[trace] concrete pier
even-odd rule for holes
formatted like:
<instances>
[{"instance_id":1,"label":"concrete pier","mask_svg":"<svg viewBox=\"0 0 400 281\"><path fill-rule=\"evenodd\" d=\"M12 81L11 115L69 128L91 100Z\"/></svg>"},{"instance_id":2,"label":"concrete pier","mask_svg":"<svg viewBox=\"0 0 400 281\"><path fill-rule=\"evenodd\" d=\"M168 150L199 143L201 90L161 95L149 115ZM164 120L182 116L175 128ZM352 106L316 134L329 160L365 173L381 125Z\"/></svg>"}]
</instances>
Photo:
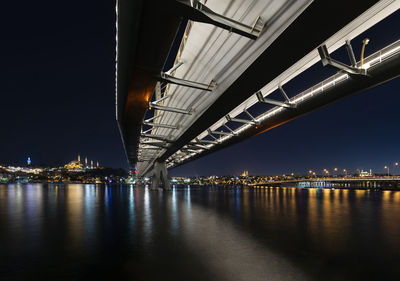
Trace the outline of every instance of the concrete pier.
<instances>
[{"instance_id":1,"label":"concrete pier","mask_svg":"<svg viewBox=\"0 0 400 281\"><path fill-rule=\"evenodd\" d=\"M163 188L165 190L171 190L171 187L168 178L168 173L166 167L165 162L155 162L153 171L152 182L152 190L158 190L158 189L161 183Z\"/></svg>"}]
</instances>

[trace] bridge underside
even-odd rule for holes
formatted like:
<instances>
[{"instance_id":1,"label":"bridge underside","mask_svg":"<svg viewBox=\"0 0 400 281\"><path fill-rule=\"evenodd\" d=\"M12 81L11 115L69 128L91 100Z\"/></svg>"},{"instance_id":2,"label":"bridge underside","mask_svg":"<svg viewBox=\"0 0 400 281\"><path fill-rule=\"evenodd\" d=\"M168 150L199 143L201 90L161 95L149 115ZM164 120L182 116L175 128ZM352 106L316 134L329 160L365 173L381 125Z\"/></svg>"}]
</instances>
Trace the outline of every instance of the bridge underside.
<instances>
[{"instance_id":1,"label":"bridge underside","mask_svg":"<svg viewBox=\"0 0 400 281\"><path fill-rule=\"evenodd\" d=\"M272 109L269 113L265 114L266 118L258 124L254 126L250 126L240 134L236 135L232 134L229 139L200 152L186 160L181 161L175 164L174 167L178 166L199 158L205 155L237 143L264 132L302 116L320 108L331 104L349 96L353 95L397 78L400 77L400 40L390 46L390 49L397 49L396 53L388 58L385 62L368 69L368 75L350 75L343 72L339 72L332 77L320 83L316 86L322 88L311 95L312 88L305 91L296 98L298 101L296 108L286 108ZM322 89L324 84L327 89ZM300 100L302 95L305 100ZM275 111L272 115L272 111Z\"/></svg>"},{"instance_id":2,"label":"bridge underside","mask_svg":"<svg viewBox=\"0 0 400 281\"><path fill-rule=\"evenodd\" d=\"M192 160L275 127L332 102L398 76L393 70L399 70L398 61L372 69L369 77L349 75L344 83L319 99L309 99L296 108L284 108L273 118L260 122L239 135L233 133L225 142L206 147L205 143L193 143L193 140L267 84L319 46L339 30L377 2L372 0L357 2L337 0L334 4L323 1L303 1L301 6L295 1L288 1L276 8L275 20L286 15L285 29L267 30L274 27L273 22L264 22L264 29L258 34L252 33L234 22L232 31L246 38L241 47L231 61L225 60L222 70L226 72L230 65L254 46L261 51L243 63L247 67L241 72L233 72L235 79L228 84L228 80L202 81L194 92L187 92L193 95L204 95L212 90L210 98L201 100L203 104L196 105L195 101L191 101L197 110L181 108L189 102L182 98L172 99L173 95L179 96L178 88L183 86L172 86L168 93L169 83L173 83L176 77L163 75L167 62L175 59L175 65L181 68L168 74L179 76L179 80L194 77L192 72L202 70L202 65L197 66L189 61L184 61L184 66L180 67L180 52L202 52L202 50L190 49L190 44L182 51L182 45L194 35L190 33L179 34L178 30L183 19L188 19L209 22L187 5L189 1L163 1L119 0L117 6L117 43L116 96L117 118L129 164L133 169L140 162L138 171L141 176L145 173L156 163L168 162L168 167L175 167ZM174 157L175 153L188 153L187 145L198 146L194 154L182 159ZM221 2L209 0L206 4L217 9ZM256 30L261 17L257 17L253 26ZM211 37L218 29L210 27ZM229 27L213 22L216 26L229 29ZM219 134L229 135L229 130ZM151 126L145 133L144 126ZM292 8L292 14L284 14ZM227 14L232 6L226 7ZM149 119L150 110L154 116ZM154 122L144 121L145 117ZM220 40L222 32L215 40ZM161 85L164 90L156 90ZM188 26L192 26L193 22L189 21ZM206 33L199 36L207 37ZM186 152L181 149L186 146Z\"/></svg>"}]
</instances>

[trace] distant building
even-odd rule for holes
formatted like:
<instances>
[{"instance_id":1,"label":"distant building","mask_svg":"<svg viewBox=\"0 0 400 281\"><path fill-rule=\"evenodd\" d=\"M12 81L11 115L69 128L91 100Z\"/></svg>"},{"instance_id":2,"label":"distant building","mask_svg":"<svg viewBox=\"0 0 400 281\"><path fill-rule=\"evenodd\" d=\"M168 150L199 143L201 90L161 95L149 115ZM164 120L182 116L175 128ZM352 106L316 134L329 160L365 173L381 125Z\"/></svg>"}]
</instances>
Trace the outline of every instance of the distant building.
<instances>
[{"instance_id":1,"label":"distant building","mask_svg":"<svg viewBox=\"0 0 400 281\"><path fill-rule=\"evenodd\" d=\"M65 165L64 168L65 168L71 171L79 171L83 170L83 166L81 162L80 161L80 157L78 154L78 160L74 160Z\"/></svg>"},{"instance_id":2,"label":"distant building","mask_svg":"<svg viewBox=\"0 0 400 281\"><path fill-rule=\"evenodd\" d=\"M248 177L248 171L246 170L239 176L244 177Z\"/></svg>"},{"instance_id":3,"label":"distant building","mask_svg":"<svg viewBox=\"0 0 400 281\"><path fill-rule=\"evenodd\" d=\"M99 163L97 160L96 167L94 167L94 161L92 160L90 160L90 165L87 157L85 157L85 163L83 164L80 160L80 155L78 155L78 159L76 160L74 160L65 165L64 164L64 168L70 171L83 171L86 169L103 169L103 167L100 167Z\"/></svg>"},{"instance_id":4,"label":"distant building","mask_svg":"<svg viewBox=\"0 0 400 281\"><path fill-rule=\"evenodd\" d=\"M359 174L360 177L368 177L373 176L372 172L371 168L369 172L367 171L361 170Z\"/></svg>"},{"instance_id":5,"label":"distant building","mask_svg":"<svg viewBox=\"0 0 400 281\"><path fill-rule=\"evenodd\" d=\"M27 165L30 166L31 164L31 159L29 156L27 159Z\"/></svg>"}]
</instances>

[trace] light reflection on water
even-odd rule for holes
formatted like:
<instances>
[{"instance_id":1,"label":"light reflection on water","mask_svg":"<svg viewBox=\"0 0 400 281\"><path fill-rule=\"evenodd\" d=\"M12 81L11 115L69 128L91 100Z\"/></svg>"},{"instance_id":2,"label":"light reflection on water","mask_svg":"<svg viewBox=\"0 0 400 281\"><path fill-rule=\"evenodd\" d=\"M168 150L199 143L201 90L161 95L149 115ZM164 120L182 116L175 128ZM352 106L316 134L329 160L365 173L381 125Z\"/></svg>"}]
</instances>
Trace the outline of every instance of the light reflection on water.
<instances>
[{"instance_id":1,"label":"light reflection on water","mask_svg":"<svg viewBox=\"0 0 400 281\"><path fill-rule=\"evenodd\" d=\"M170 192L150 190L133 186L67 185L16 184L0 186L0 280L60 280L83 279L90 276L99 280L158 280L169 276L176 280L349 280L389 280L400 273L398 267L391 265L400 261L400 192L383 191L277 188L250 189L230 188L175 188Z\"/></svg>"}]
</instances>

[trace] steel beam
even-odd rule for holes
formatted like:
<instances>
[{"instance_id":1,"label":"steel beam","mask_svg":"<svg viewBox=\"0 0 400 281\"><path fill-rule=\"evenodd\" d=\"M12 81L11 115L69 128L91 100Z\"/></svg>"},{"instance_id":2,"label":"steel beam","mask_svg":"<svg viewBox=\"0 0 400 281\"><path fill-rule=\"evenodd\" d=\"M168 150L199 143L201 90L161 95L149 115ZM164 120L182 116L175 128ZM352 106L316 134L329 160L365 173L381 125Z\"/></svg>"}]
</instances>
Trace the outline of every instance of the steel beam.
<instances>
[{"instance_id":1,"label":"steel beam","mask_svg":"<svg viewBox=\"0 0 400 281\"><path fill-rule=\"evenodd\" d=\"M227 135L231 135L232 133L225 132L223 131L213 131L209 130L209 133L217 135L222 135L226 136Z\"/></svg>"},{"instance_id":2,"label":"steel beam","mask_svg":"<svg viewBox=\"0 0 400 281\"><path fill-rule=\"evenodd\" d=\"M197 153L201 152L201 151L188 148L182 148L181 151L184 151L192 153Z\"/></svg>"},{"instance_id":3,"label":"steel beam","mask_svg":"<svg viewBox=\"0 0 400 281\"><path fill-rule=\"evenodd\" d=\"M256 124L256 122L252 120L249 120L237 118L231 118L229 114L224 117L226 118L228 122L233 122L247 124L254 124L252 125Z\"/></svg>"},{"instance_id":4,"label":"steel beam","mask_svg":"<svg viewBox=\"0 0 400 281\"><path fill-rule=\"evenodd\" d=\"M151 117L151 118L144 120L144 122L149 122L153 120L162 116L162 114L159 114L159 115Z\"/></svg>"},{"instance_id":5,"label":"steel beam","mask_svg":"<svg viewBox=\"0 0 400 281\"><path fill-rule=\"evenodd\" d=\"M220 143L218 141L214 141L201 139L196 138L196 140L198 143L209 144L216 144Z\"/></svg>"},{"instance_id":6,"label":"steel beam","mask_svg":"<svg viewBox=\"0 0 400 281\"><path fill-rule=\"evenodd\" d=\"M152 102L152 103L156 104L170 97L168 95L164 95L166 96L159 98L159 99Z\"/></svg>"},{"instance_id":7,"label":"steel beam","mask_svg":"<svg viewBox=\"0 0 400 281\"><path fill-rule=\"evenodd\" d=\"M178 129L178 126L164 124L158 123L143 122L143 125L149 126L162 128L173 129Z\"/></svg>"},{"instance_id":8,"label":"steel beam","mask_svg":"<svg viewBox=\"0 0 400 281\"><path fill-rule=\"evenodd\" d=\"M174 112L175 113L186 114L191 115L191 111L190 110L186 110L172 107L165 106L161 106L156 104L152 102L148 105L152 108L164 111Z\"/></svg>"},{"instance_id":9,"label":"steel beam","mask_svg":"<svg viewBox=\"0 0 400 281\"><path fill-rule=\"evenodd\" d=\"M328 66L337 70L341 71L345 71L346 73L358 75L365 75L367 74L366 69L349 66L341 62L335 60L331 58L327 48L326 45L322 45L318 47L318 52L320 56L323 66Z\"/></svg>"},{"instance_id":10,"label":"steel beam","mask_svg":"<svg viewBox=\"0 0 400 281\"><path fill-rule=\"evenodd\" d=\"M278 87L281 93L285 99L287 103L290 103L290 99L289 98L284 90L280 84Z\"/></svg>"},{"instance_id":11,"label":"steel beam","mask_svg":"<svg viewBox=\"0 0 400 281\"><path fill-rule=\"evenodd\" d=\"M178 0L176 1L185 5L186 5L187 11L186 17L194 21L202 22L212 24L219 27L227 30L231 32L239 34L246 37L254 40L258 38L264 26L259 16L252 26L247 25L239 22L232 19L219 14L213 11L203 4L196 0Z\"/></svg>"},{"instance_id":12,"label":"steel beam","mask_svg":"<svg viewBox=\"0 0 400 281\"><path fill-rule=\"evenodd\" d=\"M138 159L137 162L149 162L153 160L154 159Z\"/></svg>"},{"instance_id":13,"label":"steel beam","mask_svg":"<svg viewBox=\"0 0 400 281\"><path fill-rule=\"evenodd\" d=\"M191 142L185 146L187 146L187 147L195 149L196 148L205 149L203 150L209 149L207 146L201 145L197 143L193 143Z\"/></svg>"},{"instance_id":14,"label":"steel beam","mask_svg":"<svg viewBox=\"0 0 400 281\"><path fill-rule=\"evenodd\" d=\"M141 137L145 138L149 138L163 141L167 142L171 142L166 136L156 135L150 134L146 134L142 133L141 136Z\"/></svg>"},{"instance_id":15,"label":"steel beam","mask_svg":"<svg viewBox=\"0 0 400 281\"><path fill-rule=\"evenodd\" d=\"M157 147L164 148L168 148L168 145L167 147L166 142L143 142L139 143L141 144Z\"/></svg>"},{"instance_id":16,"label":"steel beam","mask_svg":"<svg viewBox=\"0 0 400 281\"><path fill-rule=\"evenodd\" d=\"M209 136L212 137L216 142L217 140L218 139L214 136L213 135L210 129L207 130Z\"/></svg>"},{"instance_id":17,"label":"steel beam","mask_svg":"<svg viewBox=\"0 0 400 281\"><path fill-rule=\"evenodd\" d=\"M258 123L254 117L254 116L251 115L247 110L248 109L244 109L244 111L255 124L259 124ZM225 125L229 130L230 128Z\"/></svg>"},{"instance_id":18,"label":"steel beam","mask_svg":"<svg viewBox=\"0 0 400 281\"><path fill-rule=\"evenodd\" d=\"M146 134L154 129L152 128L149 129L145 131L142 131L142 134Z\"/></svg>"},{"instance_id":19,"label":"steel beam","mask_svg":"<svg viewBox=\"0 0 400 281\"><path fill-rule=\"evenodd\" d=\"M149 146L145 147L140 147L140 149L147 150L158 150L163 149L161 147Z\"/></svg>"},{"instance_id":20,"label":"steel beam","mask_svg":"<svg viewBox=\"0 0 400 281\"><path fill-rule=\"evenodd\" d=\"M216 88L216 84L213 80L210 84L206 84L177 78L168 74L164 72L161 72L161 75L159 79L163 82L170 83L182 86L199 89L208 91L212 91Z\"/></svg>"},{"instance_id":21,"label":"steel beam","mask_svg":"<svg viewBox=\"0 0 400 281\"><path fill-rule=\"evenodd\" d=\"M354 53L351 45L351 41L350 40L346 40L346 49L349 56L349 57L351 64L352 67L356 67L356 61Z\"/></svg>"},{"instance_id":22,"label":"steel beam","mask_svg":"<svg viewBox=\"0 0 400 281\"><path fill-rule=\"evenodd\" d=\"M236 134L234 131L234 130L231 129L228 125L224 124L223 126L229 130L233 135L237 135Z\"/></svg>"},{"instance_id":23,"label":"steel beam","mask_svg":"<svg viewBox=\"0 0 400 281\"><path fill-rule=\"evenodd\" d=\"M292 103L286 102L277 101L272 99L266 98L264 98L261 91L259 91L256 93L257 99L258 97L259 102L263 103L270 104L282 107L289 108L296 108L296 104Z\"/></svg>"},{"instance_id":24,"label":"steel beam","mask_svg":"<svg viewBox=\"0 0 400 281\"><path fill-rule=\"evenodd\" d=\"M180 60L178 63L174 65L171 69L165 72L165 74L170 75L172 75L173 72L183 64L182 60L181 62Z\"/></svg>"}]
</instances>

